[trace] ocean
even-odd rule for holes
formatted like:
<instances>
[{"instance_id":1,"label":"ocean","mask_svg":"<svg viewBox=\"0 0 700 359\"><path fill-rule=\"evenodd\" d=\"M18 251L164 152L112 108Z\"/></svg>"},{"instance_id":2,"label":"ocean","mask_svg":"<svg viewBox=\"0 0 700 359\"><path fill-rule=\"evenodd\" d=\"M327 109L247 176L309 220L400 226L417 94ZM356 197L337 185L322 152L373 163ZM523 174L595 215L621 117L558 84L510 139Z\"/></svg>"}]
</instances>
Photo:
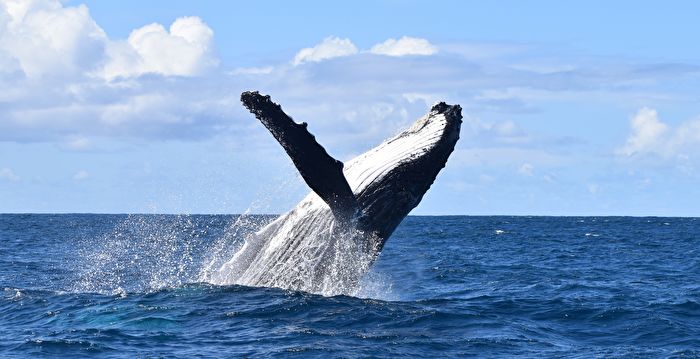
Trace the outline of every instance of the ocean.
<instances>
[{"instance_id":1,"label":"ocean","mask_svg":"<svg viewBox=\"0 0 700 359\"><path fill-rule=\"evenodd\" d=\"M493 358L516 357L558 358L625 357L633 358L700 357L700 218L624 217L408 216L395 232L354 295L326 296L271 288L214 285L204 280L207 269L234 255L244 235L270 220L272 216L180 215L0 214L0 358L52 357L91 358L345 357L350 358L406 357L427 358L468 357Z\"/></svg>"}]
</instances>

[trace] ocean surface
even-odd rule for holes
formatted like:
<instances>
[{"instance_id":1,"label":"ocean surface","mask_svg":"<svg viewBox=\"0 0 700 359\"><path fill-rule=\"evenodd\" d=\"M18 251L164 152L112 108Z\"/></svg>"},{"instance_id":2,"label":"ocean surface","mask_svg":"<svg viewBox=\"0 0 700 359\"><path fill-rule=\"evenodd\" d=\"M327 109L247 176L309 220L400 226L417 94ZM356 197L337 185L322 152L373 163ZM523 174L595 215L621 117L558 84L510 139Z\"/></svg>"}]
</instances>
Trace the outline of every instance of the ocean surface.
<instances>
[{"instance_id":1,"label":"ocean surface","mask_svg":"<svg viewBox=\"0 0 700 359\"><path fill-rule=\"evenodd\" d=\"M241 236L270 220L271 216L2 214L0 224L0 358L50 357L87 358L204 357L471 357L628 357L633 358L700 357L700 218L442 216L406 218L388 242L379 258L362 282L356 296L325 296L270 288L212 285L202 280L206 268L231 256L241 243Z\"/></svg>"}]
</instances>

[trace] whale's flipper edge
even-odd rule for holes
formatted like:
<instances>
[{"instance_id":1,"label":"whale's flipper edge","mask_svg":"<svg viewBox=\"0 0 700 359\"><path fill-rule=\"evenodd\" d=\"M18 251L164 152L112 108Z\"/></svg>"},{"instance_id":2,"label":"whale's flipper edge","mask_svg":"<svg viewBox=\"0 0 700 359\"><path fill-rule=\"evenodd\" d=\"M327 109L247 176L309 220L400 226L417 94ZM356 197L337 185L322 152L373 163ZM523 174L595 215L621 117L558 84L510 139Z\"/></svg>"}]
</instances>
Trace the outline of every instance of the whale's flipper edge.
<instances>
[{"instance_id":1,"label":"whale's flipper edge","mask_svg":"<svg viewBox=\"0 0 700 359\"><path fill-rule=\"evenodd\" d=\"M307 130L307 123L295 123L292 118L285 114L279 105L271 101L269 95L262 95L256 91L246 91L241 94L241 100L244 105L271 133L284 149L292 160L307 185L327 203L336 218L343 221L348 221L352 219L358 214L359 208L357 200L350 187L343 173L343 163L330 156L324 148L316 141L314 136Z\"/></svg>"}]
</instances>

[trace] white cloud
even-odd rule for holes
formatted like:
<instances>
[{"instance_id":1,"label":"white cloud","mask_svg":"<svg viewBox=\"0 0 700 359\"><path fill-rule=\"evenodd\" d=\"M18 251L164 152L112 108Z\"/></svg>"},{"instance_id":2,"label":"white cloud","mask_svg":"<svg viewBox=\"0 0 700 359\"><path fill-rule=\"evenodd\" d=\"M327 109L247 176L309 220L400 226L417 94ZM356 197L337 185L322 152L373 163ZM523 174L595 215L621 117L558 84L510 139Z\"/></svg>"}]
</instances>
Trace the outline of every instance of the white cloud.
<instances>
[{"instance_id":1,"label":"white cloud","mask_svg":"<svg viewBox=\"0 0 700 359\"><path fill-rule=\"evenodd\" d=\"M374 45L370 50L371 53L380 55L393 56L422 55L426 56L428 55L432 55L438 52L438 48L425 39L424 39L405 36L397 40L395 39L389 39L382 43Z\"/></svg>"},{"instance_id":2,"label":"white cloud","mask_svg":"<svg viewBox=\"0 0 700 359\"><path fill-rule=\"evenodd\" d=\"M92 69L99 65L107 38L104 32L92 19L85 5L64 8L58 1L45 0L47 1L0 1L0 57L8 64L14 64L14 67L0 69L0 73L19 70L28 78L36 78L48 75L66 76L80 73L86 69Z\"/></svg>"},{"instance_id":3,"label":"white cloud","mask_svg":"<svg viewBox=\"0 0 700 359\"><path fill-rule=\"evenodd\" d=\"M292 62L294 66L309 62L318 62L334 58L354 55L359 52L358 48L354 45L350 39L331 36L326 38L320 43L312 47L301 49L295 56ZM397 40L395 39L389 39L384 42L375 45L368 51L374 54L398 57L410 55L433 55L439 50L427 40L405 36Z\"/></svg>"},{"instance_id":4,"label":"white cloud","mask_svg":"<svg viewBox=\"0 0 700 359\"><path fill-rule=\"evenodd\" d=\"M8 181L15 182L20 180L20 177L15 174L11 169L7 168L3 168L1 169L0 170L0 179L6 180Z\"/></svg>"},{"instance_id":5,"label":"white cloud","mask_svg":"<svg viewBox=\"0 0 700 359\"><path fill-rule=\"evenodd\" d=\"M220 93L211 86L216 78L204 80L202 75L217 64L213 43L213 31L198 17L184 17L176 19L167 30L160 24L150 24L134 30L126 40L111 40L91 17L87 6L64 6L57 0L14 1L0 0L0 88L0 102L5 105L0 107L0 141L55 141L61 149L84 150L92 145L86 138L109 137L190 138L220 132L226 112L230 117L231 95ZM145 74L157 74L161 76L139 77Z\"/></svg>"},{"instance_id":6,"label":"white cloud","mask_svg":"<svg viewBox=\"0 0 700 359\"><path fill-rule=\"evenodd\" d=\"M164 75L194 76L219 63L213 51L213 32L199 17L183 17L175 20L168 31L160 24L150 24L133 31L126 41L111 40L92 18L86 6L64 7L58 0L28 0L24 1L0 0L0 75L18 73L29 78L52 76L79 78L88 74L96 74L109 79L153 73Z\"/></svg>"},{"instance_id":7,"label":"white cloud","mask_svg":"<svg viewBox=\"0 0 700 359\"><path fill-rule=\"evenodd\" d=\"M623 146L617 149L617 154L626 157L651 154L660 156L665 158L676 157L679 159L686 160L697 152L697 147L700 147L700 119L689 120L674 128L661 121L656 110L645 107L638 111L631 121L631 133Z\"/></svg>"},{"instance_id":8,"label":"white cloud","mask_svg":"<svg viewBox=\"0 0 700 359\"><path fill-rule=\"evenodd\" d=\"M318 62L329 59L340 57L353 55L359 52L357 48L348 38L343 39L331 36L326 38L320 43L310 48L305 48L299 51L295 56L293 60L293 65L299 65L306 62Z\"/></svg>"},{"instance_id":9,"label":"white cloud","mask_svg":"<svg viewBox=\"0 0 700 359\"><path fill-rule=\"evenodd\" d=\"M688 146L700 145L700 119L695 119L686 122L677 128L675 132L673 141L672 146L678 148Z\"/></svg>"},{"instance_id":10,"label":"white cloud","mask_svg":"<svg viewBox=\"0 0 700 359\"><path fill-rule=\"evenodd\" d=\"M260 89L270 94L301 120L311 121L320 137L336 136L336 143L343 141L351 152L367 148L423 114L428 106L438 100L461 104L464 108L463 143L492 150L517 147L542 148L548 145L539 143L506 116L491 116L493 112L515 112L534 109L532 105L549 101L581 101L581 93L588 91L586 101L594 91L607 101L615 101L622 96L638 96L634 91L619 91L612 97L618 79L594 67L571 62L579 69L565 75L537 72L527 68L515 70L508 65L516 62L499 59L513 52L498 52L499 61L456 55L441 44L440 50L452 56L430 56L417 59L406 54L433 54L439 49L426 40L407 37L387 40L361 53L349 38L328 37L315 46L299 51L292 62L297 65L346 56L342 61L328 61L321 66L291 66L286 58L276 63L258 63L246 68L216 69L213 31L198 17L177 18L170 27L154 24L135 29L127 39L110 39L94 21L85 6L62 5L56 0L12 2L0 0L0 104L0 141L54 141L61 148L75 150L97 147L107 138L194 139L210 137L237 126L256 127L238 101L238 90ZM525 162L535 165L539 173L547 168L534 158L524 156L508 161L510 168L518 169ZM694 126L681 126L678 137L691 142ZM72 19L72 26L61 27L53 41L49 30L69 21L65 19ZM519 49L516 59L526 61L529 55ZM34 49L42 56L25 56L27 48ZM247 136L237 131L236 140L244 140ZM371 56L370 52L397 56Z\"/></svg>"},{"instance_id":11,"label":"white cloud","mask_svg":"<svg viewBox=\"0 0 700 359\"><path fill-rule=\"evenodd\" d=\"M637 153L652 152L663 152L664 140L663 138L668 130L668 126L660 121L656 110L645 107L639 110L635 116L631 120L632 133L628 138L624 146L618 150L618 153L628 156L631 156Z\"/></svg>"},{"instance_id":12,"label":"white cloud","mask_svg":"<svg viewBox=\"0 0 700 359\"><path fill-rule=\"evenodd\" d=\"M213 52L213 32L199 17L183 17L175 20L171 25L169 31L159 24L154 23L132 31L127 41L111 42L107 48L107 55L108 59L102 73L104 77L111 79L122 77L136 76L147 73L155 73L165 75L192 76L200 74L206 70L217 65L218 61Z\"/></svg>"}]
</instances>

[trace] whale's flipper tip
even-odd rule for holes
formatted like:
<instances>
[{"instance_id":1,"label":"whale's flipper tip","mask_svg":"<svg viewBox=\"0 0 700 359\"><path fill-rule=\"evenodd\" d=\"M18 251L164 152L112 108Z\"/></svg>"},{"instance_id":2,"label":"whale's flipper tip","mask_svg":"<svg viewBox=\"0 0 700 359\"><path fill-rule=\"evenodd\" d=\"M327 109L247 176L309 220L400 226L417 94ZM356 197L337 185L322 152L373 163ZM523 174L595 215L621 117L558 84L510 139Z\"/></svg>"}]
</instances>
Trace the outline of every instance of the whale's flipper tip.
<instances>
[{"instance_id":1,"label":"whale's flipper tip","mask_svg":"<svg viewBox=\"0 0 700 359\"><path fill-rule=\"evenodd\" d=\"M307 129L307 123L295 123L290 116L284 113L280 106L272 101L270 96L261 94L257 91L246 91L241 94L241 100L244 105L271 133L290 157L308 186L328 204L336 218L345 221L351 220L359 210L357 200L350 187L343 173L343 163L330 156Z\"/></svg>"},{"instance_id":2,"label":"whale's flipper tip","mask_svg":"<svg viewBox=\"0 0 700 359\"><path fill-rule=\"evenodd\" d=\"M254 108L259 107L259 104L267 102L272 103L269 95L265 95L261 94L257 91L246 91L241 94L241 101L247 109L253 111Z\"/></svg>"}]
</instances>

